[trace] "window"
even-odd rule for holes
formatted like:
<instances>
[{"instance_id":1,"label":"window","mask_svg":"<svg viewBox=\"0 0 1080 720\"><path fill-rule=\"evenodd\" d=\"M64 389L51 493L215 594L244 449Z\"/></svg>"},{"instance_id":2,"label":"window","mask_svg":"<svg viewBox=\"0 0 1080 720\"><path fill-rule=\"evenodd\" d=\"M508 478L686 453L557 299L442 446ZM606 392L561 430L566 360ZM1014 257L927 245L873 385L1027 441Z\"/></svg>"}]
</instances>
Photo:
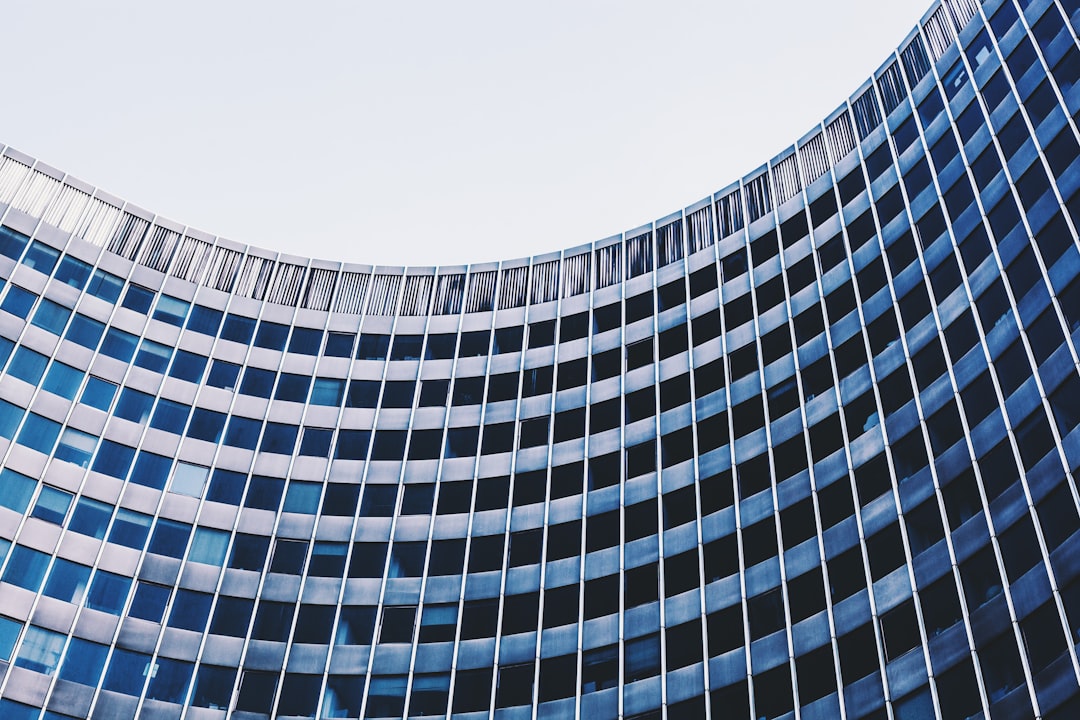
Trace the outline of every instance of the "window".
<instances>
[{"instance_id":1,"label":"window","mask_svg":"<svg viewBox=\"0 0 1080 720\"><path fill-rule=\"evenodd\" d=\"M136 549L143 550L149 531L151 520L149 516L124 508L119 508L109 536L108 541Z\"/></svg>"},{"instance_id":2,"label":"window","mask_svg":"<svg viewBox=\"0 0 1080 720\"><path fill-rule=\"evenodd\" d=\"M189 303L174 297L162 294L159 299L153 317L154 319L179 327L183 326L184 321L187 317L190 305Z\"/></svg>"},{"instance_id":3,"label":"window","mask_svg":"<svg viewBox=\"0 0 1080 720\"><path fill-rule=\"evenodd\" d=\"M113 506L84 496L77 503L69 524L69 530L97 539L103 539L107 527L112 514Z\"/></svg>"},{"instance_id":4,"label":"window","mask_svg":"<svg viewBox=\"0 0 1080 720\"><path fill-rule=\"evenodd\" d=\"M82 639L77 637L73 637L67 649L58 678L92 687L96 686L100 678L109 650L108 646Z\"/></svg>"},{"instance_id":5,"label":"window","mask_svg":"<svg viewBox=\"0 0 1080 720\"><path fill-rule=\"evenodd\" d=\"M232 314L230 313L225 318L221 334L221 338L244 344L249 344L254 331L255 323L255 319Z\"/></svg>"},{"instance_id":6,"label":"window","mask_svg":"<svg viewBox=\"0 0 1080 720\"><path fill-rule=\"evenodd\" d=\"M128 308L142 315L147 315L154 298L154 293L149 289L133 284L129 285L122 302L122 307Z\"/></svg>"},{"instance_id":7,"label":"window","mask_svg":"<svg viewBox=\"0 0 1080 720\"><path fill-rule=\"evenodd\" d=\"M324 355L331 357L340 357L347 358L352 356L352 351L356 338L355 334L338 332L328 332Z\"/></svg>"},{"instance_id":8,"label":"window","mask_svg":"<svg viewBox=\"0 0 1080 720\"><path fill-rule=\"evenodd\" d=\"M43 674L51 676L58 667L61 653L66 639L65 635L31 625L27 630L15 662L16 666L28 669Z\"/></svg>"},{"instance_id":9,"label":"window","mask_svg":"<svg viewBox=\"0 0 1080 720\"><path fill-rule=\"evenodd\" d=\"M117 385L113 383L97 377L91 376L88 380L80 398L79 402L100 410L107 412L116 393Z\"/></svg>"},{"instance_id":10,"label":"window","mask_svg":"<svg viewBox=\"0 0 1080 720\"><path fill-rule=\"evenodd\" d=\"M171 594L171 588L143 581L139 581L136 586L135 593L128 611L129 616L155 622L160 622L163 616L164 610Z\"/></svg>"},{"instance_id":11,"label":"window","mask_svg":"<svg viewBox=\"0 0 1080 720\"><path fill-rule=\"evenodd\" d=\"M91 568L62 558L57 558L53 564L43 591L45 595L68 603L79 604L83 598L89 579Z\"/></svg>"},{"instance_id":12,"label":"window","mask_svg":"<svg viewBox=\"0 0 1080 720\"><path fill-rule=\"evenodd\" d=\"M228 548L230 534L226 531L198 526L195 531L189 555L190 561L219 567L223 564Z\"/></svg>"},{"instance_id":13,"label":"window","mask_svg":"<svg viewBox=\"0 0 1080 720\"><path fill-rule=\"evenodd\" d=\"M71 310L47 299L43 299L33 317L32 324L58 336L62 334L64 329L71 314Z\"/></svg>"},{"instance_id":14,"label":"window","mask_svg":"<svg viewBox=\"0 0 1080 720\"><path fill-rule=\"evenodd\" d=\"M125 605L131 582L127 577L107 572L99 569L94 575L86 600L86 607L95 610L115 615L119 615Z\"/></svg>"},{"instance_id":15,"label":"window","mask_svg":"<svg viewBox=\"0 0 1080 720\"><path fill-rule=\"evenodd\" d=\"M198 333L211 336L216 336L221 325L223 317L222 311L195 304L191 310L187 324L187 329L191 330Z\"/></svg>"},{"instance_id":16,"label":"window","mask_svg":"<svg viewBox=\"0 0 1080 720\"><path fill-rule=\"evenodd\" d=\"M70 493L48 486L43 486L31 514L31 516L47 522L62 525L71 503L72 497Z\"/></svg>"},{"instance_id":17,"label":"window","mask_svg":"<svg viewBox=\"0 0 1080 720\"><path fill-rule=\"evenodd\" d=\"M411 643L415 621L416 606L388 606L384 608L379 639L379 643Z\"/></svg>"}]
</instances>

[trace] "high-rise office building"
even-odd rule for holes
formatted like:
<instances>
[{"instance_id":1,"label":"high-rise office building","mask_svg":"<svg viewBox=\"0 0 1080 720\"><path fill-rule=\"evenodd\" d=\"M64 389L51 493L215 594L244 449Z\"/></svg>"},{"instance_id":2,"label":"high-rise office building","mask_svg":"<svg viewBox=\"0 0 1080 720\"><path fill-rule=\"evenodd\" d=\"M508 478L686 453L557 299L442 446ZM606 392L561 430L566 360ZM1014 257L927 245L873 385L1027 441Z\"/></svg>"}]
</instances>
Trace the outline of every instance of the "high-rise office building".
<instances>
[{"instance_id":1,"label":"high-rise office building","mask_svg":"<svg viewBox=\"0 0 1080 720\"><path fill-rule=\"evenodd\" d=\"M848 102L760 169L683 211L610 239L539 257L471 266L399 269L304 259L224 241L135 208L9 148L0 158L0 718L402 718L776 719L1080 717L1080 518L1074 469L1080 466L1080 245L1080 54L1076 0L940 1Z\"/></svg>"}]
</instances>

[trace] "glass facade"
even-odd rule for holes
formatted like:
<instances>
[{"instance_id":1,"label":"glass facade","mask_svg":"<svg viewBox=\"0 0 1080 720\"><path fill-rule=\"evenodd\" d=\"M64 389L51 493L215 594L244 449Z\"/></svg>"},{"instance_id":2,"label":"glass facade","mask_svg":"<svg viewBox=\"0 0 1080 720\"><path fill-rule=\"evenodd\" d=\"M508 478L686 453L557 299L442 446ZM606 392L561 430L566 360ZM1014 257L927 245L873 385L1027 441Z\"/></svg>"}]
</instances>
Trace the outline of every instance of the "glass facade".
<instances>
[{"instance_id":1,"label":"glass facade","mask_svg":"<svg viewBox=\"0 0 1080 720\"><path fill-rule=\"evenodd\" d=\"M611 239L543 256L467 267L392 269L288 257L215 238L156 217L5 148L0 168L0 718L407 718L773 719L1070 718L1080 717L1080 506L1075 474L1080 464L1080 160L1080 10L1074 0L949 0L934 6L872 78L817 128L754 173L680 212Z\"/></svg>"}]
</instances>

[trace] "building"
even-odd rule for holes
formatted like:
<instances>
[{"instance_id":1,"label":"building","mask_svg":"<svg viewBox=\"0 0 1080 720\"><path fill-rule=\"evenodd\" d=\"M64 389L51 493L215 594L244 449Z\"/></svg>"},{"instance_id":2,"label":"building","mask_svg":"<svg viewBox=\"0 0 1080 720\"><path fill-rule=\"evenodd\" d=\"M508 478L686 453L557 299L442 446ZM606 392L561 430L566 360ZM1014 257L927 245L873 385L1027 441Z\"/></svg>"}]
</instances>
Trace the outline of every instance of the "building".
<instances>
[{"instance_id":1,"label":"building","mask_svg":"<svg viewBox=\"0 0 1080 720\"><path fill-rule=\"evenodd\" d=\"M1080 520L1074 471L1080 464L1080 277L1079 10L1074 0L949 0L937 4L849 102L759 170L683 211L608 240L539 257L467 267L379 268L291 257L214 238L147 213L7 148L0 158L0 654L2 718L412 717L777 718L1077 717L1080 713Z\"/></svg>"}]
</instances>

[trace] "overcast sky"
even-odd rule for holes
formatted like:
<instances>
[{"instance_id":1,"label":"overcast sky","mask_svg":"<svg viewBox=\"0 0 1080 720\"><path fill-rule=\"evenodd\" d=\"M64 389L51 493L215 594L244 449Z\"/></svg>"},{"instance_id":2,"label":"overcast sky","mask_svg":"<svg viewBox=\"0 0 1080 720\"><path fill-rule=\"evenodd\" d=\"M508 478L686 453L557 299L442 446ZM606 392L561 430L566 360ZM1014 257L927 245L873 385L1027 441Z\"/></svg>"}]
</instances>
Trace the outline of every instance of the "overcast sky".
<instances>
[{"instance_id":1,"label":"overcast sky","mask_svg":"<svg viewBox=\"0 0 1080 720\"><path fill-rule=\"evenodd\" d=\"M880 66L926 11L929 0L792 0L639 2L635 0L519 2L223 2L143 3L14 0L5 3L0 59L4 76L0 141L146 209L232 240L305 256L395 265L464 263L530 255L598 240L664 216L718 190L782 151L838 106Z\"/></svg>"}]
</instances>

